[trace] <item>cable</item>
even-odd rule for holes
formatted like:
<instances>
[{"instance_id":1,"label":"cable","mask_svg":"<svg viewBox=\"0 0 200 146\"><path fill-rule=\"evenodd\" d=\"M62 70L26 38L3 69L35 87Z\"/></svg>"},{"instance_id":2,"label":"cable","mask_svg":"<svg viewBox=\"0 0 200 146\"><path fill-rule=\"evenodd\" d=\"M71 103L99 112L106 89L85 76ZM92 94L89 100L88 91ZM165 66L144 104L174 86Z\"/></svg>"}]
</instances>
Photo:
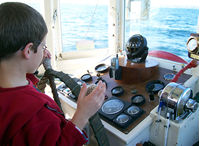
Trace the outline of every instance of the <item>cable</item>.
<instances>
[{"instance_id":1,"label":"cable","mask_svg":"<svg viewBox=\"0 0 200 146\"><path fill-rule=\"evenodd\" d=\"M87 38L88 33L90 29L91 24L97 9L98 5L98 0L97 0L94 11L91 17L90 24L89 22L88 28L85 35Z\"/></svg>"}]
</instances>

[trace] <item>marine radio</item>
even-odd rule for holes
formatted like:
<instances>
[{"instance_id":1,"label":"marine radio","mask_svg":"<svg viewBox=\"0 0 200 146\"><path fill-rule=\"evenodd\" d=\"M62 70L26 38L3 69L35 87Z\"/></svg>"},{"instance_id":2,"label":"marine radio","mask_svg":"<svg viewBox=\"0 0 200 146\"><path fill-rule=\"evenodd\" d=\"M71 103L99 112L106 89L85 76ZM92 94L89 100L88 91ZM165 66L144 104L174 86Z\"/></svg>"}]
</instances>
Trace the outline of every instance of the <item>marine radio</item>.
<instances>
[{"instance_id":1,"label":"marine radio","mask_svg":"<svg viewBox=\"0 0 200 146\"><path fill-rule=\"evenodd\" d=\"M116 80L121 80L122 74L122 69L120 65L119 64L118 54L115 55L117 56L111 59L111 64L110 68L109 73L110 78L114 78Z\"/></svg>"}]
</instances>

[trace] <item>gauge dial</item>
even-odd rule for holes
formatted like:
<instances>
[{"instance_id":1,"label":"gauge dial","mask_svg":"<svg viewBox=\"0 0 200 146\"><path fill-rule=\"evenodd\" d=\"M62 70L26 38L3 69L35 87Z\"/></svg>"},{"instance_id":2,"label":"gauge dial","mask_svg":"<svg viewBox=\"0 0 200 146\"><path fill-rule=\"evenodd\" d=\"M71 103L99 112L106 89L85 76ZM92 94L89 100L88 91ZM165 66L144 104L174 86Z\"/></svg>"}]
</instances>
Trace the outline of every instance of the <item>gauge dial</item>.
<instances>
[{"instance_id":1,"label":"gauge dial","mask_svg":"<svg viewBox=\"0 0 200 146\"><path fill-rule=\"evenodd\" d=\"M116 86L118 87L114 87L111 91L112 95L119 96L123 94L124 93L124 89L120 86Z\"/></svg>"},{"instance_id":2,"label":"gauge dial","mask_svg":"<svg viewBox=\"0 0 200 146\"><path fill-rule=\"evenodd\" d=\"M102 111L107 114L115 114L119 112L123 109L124 105L125 104L121 101L117 99L113 99L111 100L110 100L104 103L102 107Z\"/></svg>"},{"instance_id":3,"label":"gauge dial","mask_svg":"<svg viewBox=\"0 0 200 146\"><path fill-rule=\"evenodd\" d=\"M141 95L138 94L134 96L131 98L132 103L136 105L141 105L145 103L145 97Z\"/></svg>"},{"instance_id":4,"label":"gauge dial","mask_svg":"<svg viewBox=\"0 0 200 146\"><path fill-rule=\"evenodd\" d=\"M197 47L198 47L198 43L196 39L194 38L190 38L187 43L187 47L188 51L193 52L194 52Z\"/></svg>"},{"instance_id":5,"label":"gauge dial","mask_svg":"<svg viewBox=\"0 0 200 146\"><path fill-rule=\"evenodd\" d=\"M128 108L127 111L130 115L135 115L139 113L140 111L140 109L136 106L132 106Z\"/></svg>"},{"instance_id":6,"label":"gauge dial","mask_svg":"<svg viewBox=\"0 0 200 146\"><path fill-rule=\"evenodd\" d=\"M123 124L127 122L128 122L129 118L130 119L128 115L124 114L120 114L122 115L119 115L116 119L117 122L121 124Z\"/></svg>"}]
</instances>

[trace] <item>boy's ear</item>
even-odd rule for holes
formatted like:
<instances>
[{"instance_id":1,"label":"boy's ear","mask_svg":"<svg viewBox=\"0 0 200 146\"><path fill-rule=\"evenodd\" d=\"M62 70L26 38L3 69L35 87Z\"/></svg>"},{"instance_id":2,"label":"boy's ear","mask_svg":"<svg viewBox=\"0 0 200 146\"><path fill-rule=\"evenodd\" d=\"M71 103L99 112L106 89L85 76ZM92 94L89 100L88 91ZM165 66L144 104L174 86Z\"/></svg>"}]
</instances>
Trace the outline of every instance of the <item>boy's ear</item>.
<instances>
[{"instance_id":1,"label":"boy's ear","mask_svg":"<svg viewBox=\"0 0 200 146\"><path fill-rule=\"evenodd\" d=\"M31 48L33 45L33 43L28 43L22 51L23 52L23 56L27 59L31 58L30 57L31 52Z\"/></svg>"}]
</instances>

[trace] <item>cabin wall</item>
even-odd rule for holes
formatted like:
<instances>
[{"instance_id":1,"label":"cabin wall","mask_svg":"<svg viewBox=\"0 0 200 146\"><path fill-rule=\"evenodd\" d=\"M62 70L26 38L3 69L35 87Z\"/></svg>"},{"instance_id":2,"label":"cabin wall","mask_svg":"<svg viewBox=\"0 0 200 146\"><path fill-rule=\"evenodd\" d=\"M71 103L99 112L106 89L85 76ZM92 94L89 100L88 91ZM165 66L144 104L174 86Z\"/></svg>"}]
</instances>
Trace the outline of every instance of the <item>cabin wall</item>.
<instances>
[{"instance_id":1,"label":"cabin wall","mask_svg":"<svg viewBox=\"0 0 200 146\"><path fill-rule=\"evenodd\" d=\"M125 3L125 0L110 0L109 3L109 21L108 19L109 27L109 51L111 54L115 54L119 52L119 50L124 48L124 30L125 24L124 26L125 18L125 11L124 7Z\"/></svg>"}]
</instances>

